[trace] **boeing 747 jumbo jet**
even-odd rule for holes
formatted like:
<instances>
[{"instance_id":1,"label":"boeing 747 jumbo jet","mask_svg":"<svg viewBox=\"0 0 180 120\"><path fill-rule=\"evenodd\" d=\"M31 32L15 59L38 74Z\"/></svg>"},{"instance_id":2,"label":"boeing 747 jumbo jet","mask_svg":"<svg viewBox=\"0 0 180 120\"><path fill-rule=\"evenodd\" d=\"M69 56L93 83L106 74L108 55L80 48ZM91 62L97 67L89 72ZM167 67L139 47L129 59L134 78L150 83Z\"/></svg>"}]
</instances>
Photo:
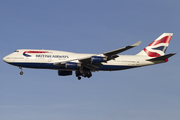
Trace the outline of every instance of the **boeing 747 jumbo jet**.
<instances>
[{"instance_id":1,"label":"boeing 747 jumbo jet","mask_svg":"<svg viewBox=\"0 0 180 120\"><path fill-rule=\"evenodd\" d=\"M142 42L140 41L132 45L121 48L111 51L100 54L86 54L67 52L63 51L49 50L45 50L25 49L21 49L17 50L11 54L4 57L3 59L5 62L15 66L18 66L21 70L20 74L22 75L23 74L22 69L22 67L28 68L47 69L51 69L58 70L58 75L61 76L65 76L72 75L72 71L75 71L76 76L80 81L81 77L81 76L90 78L92 75L91 71L92 72L99 71L110 71L121 70L139 67L157 64L167 62L169 57L170 57L176 54L177 53L173 53L165 55L165 52L168 46L170 41L173 34L174 33L164 33L145 48L142 51L135 55L116 55L122 52L137 46Z\"/></svg>"}]
</instances>

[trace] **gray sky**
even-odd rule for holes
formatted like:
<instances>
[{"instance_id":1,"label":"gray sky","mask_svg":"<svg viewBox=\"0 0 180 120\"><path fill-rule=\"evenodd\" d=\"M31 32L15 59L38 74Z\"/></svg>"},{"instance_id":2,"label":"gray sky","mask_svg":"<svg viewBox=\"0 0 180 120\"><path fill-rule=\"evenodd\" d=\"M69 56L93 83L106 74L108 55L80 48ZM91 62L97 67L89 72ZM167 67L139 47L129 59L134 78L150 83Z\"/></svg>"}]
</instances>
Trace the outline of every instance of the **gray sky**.
<instances>
[{"instance_id":1,"label":"gray sky","mask_svg":"<svg viewBox=\"0 0 180 120\"><path fill-rule=\"evenodd\" d=\"M78 81L75 75L66 77L59 77L56 70L23 69L25 75L19 76L19 68L7 64L1 60L0 65L1 76L0 77L0 120L50 120L86 120L153 120L176 120L180 118L180 95L179 58L179 54L177 54L170 59L168 63L122 71L110 72L95 72L91 78ZM166 53L179 53L180 9L180 1L176 0L130 0L126 1L112 0L65 0L67 1L59 0L15 0L0 0L0 53L1 59L6 55L11 53L17 49L48 49L82 53L102 53L129 45L141 40L141 45L123 53L132 55L137 53L158 37L165 32L170 32L174 33L172 40Z\"/></svg>"}]
</instances>

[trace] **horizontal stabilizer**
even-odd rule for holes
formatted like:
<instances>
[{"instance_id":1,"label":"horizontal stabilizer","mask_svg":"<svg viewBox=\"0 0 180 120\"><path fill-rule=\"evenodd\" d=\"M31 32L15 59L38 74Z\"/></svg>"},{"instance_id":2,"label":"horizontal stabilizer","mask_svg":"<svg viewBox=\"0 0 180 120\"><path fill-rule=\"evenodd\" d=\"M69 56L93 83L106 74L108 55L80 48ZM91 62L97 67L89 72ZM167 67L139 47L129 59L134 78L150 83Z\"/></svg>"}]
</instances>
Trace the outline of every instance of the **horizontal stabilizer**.
<instances>
[{"instance_id":1,"label":"horizontal stabilizer","mask_svg":"<svg viewBox=\"0 0 180 120\"><path fill-rule=\"evenodd\" d=\"M146 60L149 61L158 61L165 60L176 54L177 53L173 53L169 54L162 56L150 59Z\"/></svg>"}]
</instances>

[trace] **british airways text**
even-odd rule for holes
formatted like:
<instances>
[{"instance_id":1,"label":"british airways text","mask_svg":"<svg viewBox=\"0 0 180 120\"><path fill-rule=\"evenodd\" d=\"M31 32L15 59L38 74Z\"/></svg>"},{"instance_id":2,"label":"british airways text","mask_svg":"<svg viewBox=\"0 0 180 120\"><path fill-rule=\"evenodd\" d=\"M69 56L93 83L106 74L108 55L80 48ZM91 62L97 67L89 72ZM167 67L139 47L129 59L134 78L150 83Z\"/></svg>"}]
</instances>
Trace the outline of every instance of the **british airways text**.
<instances>
[{"instance_id":1,"label":"british airways text","mask_svg":"<svg viewBox=\"0 0 180 120\"><path fill-rule=\"evenodd\" d=\"M66 55L36 55L36 57L47 58L70 58Z\"/></svg>"}]
</instances>

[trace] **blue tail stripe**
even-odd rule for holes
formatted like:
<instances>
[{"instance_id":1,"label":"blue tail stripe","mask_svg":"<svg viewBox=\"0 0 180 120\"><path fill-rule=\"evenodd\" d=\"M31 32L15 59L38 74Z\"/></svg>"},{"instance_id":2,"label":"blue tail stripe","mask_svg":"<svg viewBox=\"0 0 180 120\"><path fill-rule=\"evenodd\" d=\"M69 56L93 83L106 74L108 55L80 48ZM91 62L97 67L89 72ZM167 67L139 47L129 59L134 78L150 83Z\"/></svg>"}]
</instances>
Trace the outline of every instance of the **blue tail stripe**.
<instances>
[{"instance_id":1,"label":"blue tail stripe","mask_svg":"<svg viewBox=\"0 0 180 120\"><path fill-rule=\"evenodd\" d=\"M165 46L160 46L156 48L151 48L155 50L160 50L164 52L166 51L167 47Z\"/></svg>"}]
</instances>

